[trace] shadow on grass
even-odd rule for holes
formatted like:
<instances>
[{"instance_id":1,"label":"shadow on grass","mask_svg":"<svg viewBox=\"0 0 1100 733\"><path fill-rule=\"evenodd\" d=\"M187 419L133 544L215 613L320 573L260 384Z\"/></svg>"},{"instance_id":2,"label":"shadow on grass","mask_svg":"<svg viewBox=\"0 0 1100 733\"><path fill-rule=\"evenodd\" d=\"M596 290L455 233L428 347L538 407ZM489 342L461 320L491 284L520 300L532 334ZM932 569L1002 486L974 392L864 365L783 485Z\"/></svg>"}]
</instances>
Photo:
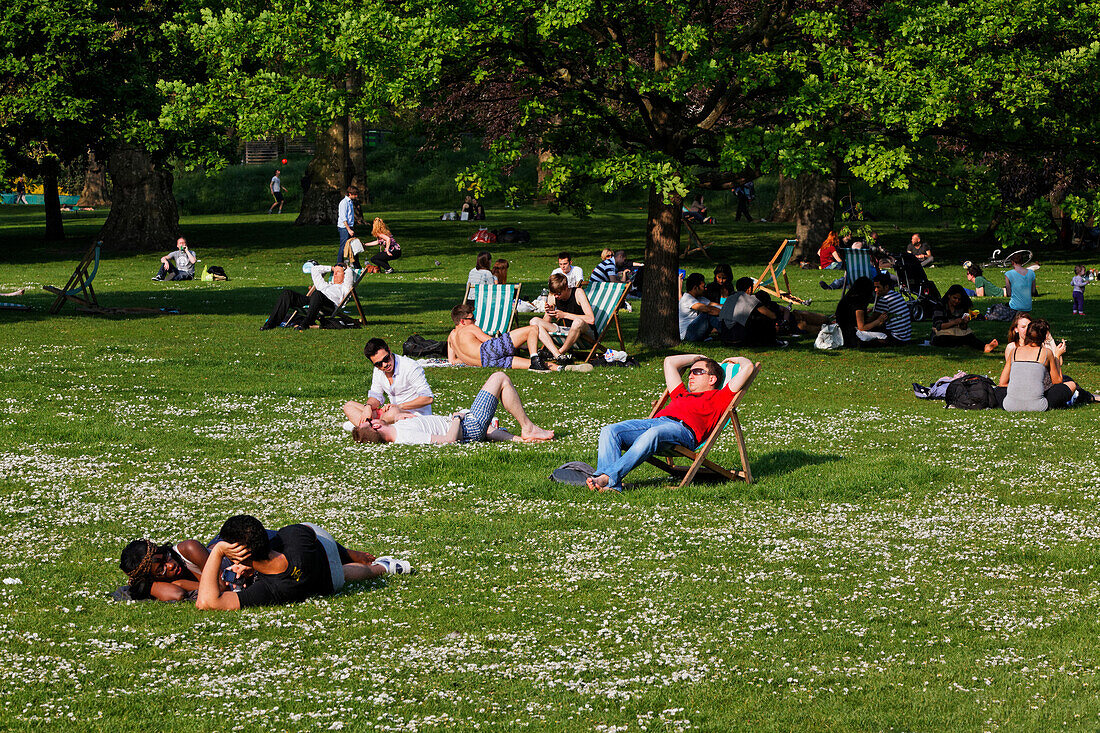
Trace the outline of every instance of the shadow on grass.
<instances>
[{"instance_id":1,"label":"shadow on grass","mask_svg":"<svg viewBox=\"0 0 1100 733\"><path fill-rule=\"evenodd\" d=\"M795 449L787 449L771 452L750 461L750 467L755 482L767 478L774 478L810 466L839 462L844 457L836 454L814 454ZM627 491L640 488L667 485L674 485L679 478L674 479L668 475L636 482L628 482ZM711 474L700 474L695 478L694 483L739 485L741 482L730 482ZM732 469L737 467L732 458L726 467ZM715 461L722 465L722 461ZM715 460L713 455L709 458Z\"/></svg>"}]
</instances>

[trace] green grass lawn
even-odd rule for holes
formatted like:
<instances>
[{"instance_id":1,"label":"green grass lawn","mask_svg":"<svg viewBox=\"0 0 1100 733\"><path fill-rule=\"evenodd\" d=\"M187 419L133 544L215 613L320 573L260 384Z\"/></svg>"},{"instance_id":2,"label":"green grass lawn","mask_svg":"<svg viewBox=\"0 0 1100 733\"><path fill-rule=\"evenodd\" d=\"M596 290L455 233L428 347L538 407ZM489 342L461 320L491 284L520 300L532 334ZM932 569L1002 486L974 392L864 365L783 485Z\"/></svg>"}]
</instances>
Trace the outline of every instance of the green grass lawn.
<instances>
[{"instance_id":1,"label":"green grass lawn","mask_svg":"<svg viewBox=\"0 0 1100 733\"><path fill-rule=\"evenodd\" d=\"M0 311L0 400L0 727L155 730L712 730L1097 730L1100 653L1098 407L1039 414L949 411L913 397L910 385L962 370L998 375L1000 358L917 346L874 353L816 351L807 337L785 349L745 351L764 366L741 410L756 484L699 484L679 491L647 466L630 476L638 485L621 495L598 495L547 481L551 469L573 458L593 463L600 426L645 413L660 387L660 357L634 344L639 309L622 318L639 369L599 369L589 374L511 374L534 420L559 434L551 445L358 446L340 429L342 401L365 397L370 375L361 346L372 335L397 346L412 332L442 339L479 245L467 241L476 226L405 211L382 212L405 249L396 274L368 276L359 288L371 324L363 331L259 332L281 286L308 287L300 263L335 256L335 228L294 228L291 214L187 217L181 225L203 263L223 265L231 282L152 283L156 256L108 256L94 282L102 305L179 308L181 315L106 318L49 311L43 284L62 285L103 220L101 213L67 219L68 245L40 244L41 208L0 208L0 289L28 285L29 312ZM311 519L349 546L411 559L420 574L350 587L334 598L233 614L200 613L188 605L111 603L121 548L133 538L209 540L227 515L256 514L270 527ZM588 271L604 244L641 255L644 214L622 209L583 221L528 211L493 212L489 225L515 224L532 232L531 244L493 246L529 298L537 293L564 248ZM1088 388L1100 389L1095 305L1085 318L1069 316L1070 257L1043 256L1036 309L1069 344L1065 370ZM787 228L721 222L704 233L736 275L757 275ZM489 369L429 369L438 412L467 406ZM923 231L944 264L985 257L957 229ZM814 298L811 310L832 311L839 294L818 289L819 271L790 271L793 292ZM878 222L886 246L901 249L911 232L904 222ZM941 288L964 279L953 263L931 271ZM978 323L979 336L1004 338L1004 324ZM715 450L719 459L737 460L728 434ZM734 352L709 344L702 350L720 359ZM695 258L687 268L710 273L709 263Z\"/></svg>"}]
</instances>

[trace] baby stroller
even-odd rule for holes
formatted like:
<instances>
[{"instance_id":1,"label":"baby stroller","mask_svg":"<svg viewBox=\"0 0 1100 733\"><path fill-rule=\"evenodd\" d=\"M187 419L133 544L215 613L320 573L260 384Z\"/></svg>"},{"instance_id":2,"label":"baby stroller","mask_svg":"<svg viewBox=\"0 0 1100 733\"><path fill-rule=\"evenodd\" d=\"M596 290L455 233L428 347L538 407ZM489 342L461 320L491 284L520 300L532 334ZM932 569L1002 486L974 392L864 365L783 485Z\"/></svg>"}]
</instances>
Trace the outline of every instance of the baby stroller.
<instances>
[{"instance_id":1,"label":"baby stroller","mask_svg":"<svg viewBox=\"0 0 1100 733\"><path fill-rule=\"evenodd\" d=\"M928 278L923 267L914 255L906 252L894 257L895 272L899 283L899 291L907 302L913 321L921 321L931 318L933 311L941 303L941 295L935 283Z\"/></svg>"}]
</instances>

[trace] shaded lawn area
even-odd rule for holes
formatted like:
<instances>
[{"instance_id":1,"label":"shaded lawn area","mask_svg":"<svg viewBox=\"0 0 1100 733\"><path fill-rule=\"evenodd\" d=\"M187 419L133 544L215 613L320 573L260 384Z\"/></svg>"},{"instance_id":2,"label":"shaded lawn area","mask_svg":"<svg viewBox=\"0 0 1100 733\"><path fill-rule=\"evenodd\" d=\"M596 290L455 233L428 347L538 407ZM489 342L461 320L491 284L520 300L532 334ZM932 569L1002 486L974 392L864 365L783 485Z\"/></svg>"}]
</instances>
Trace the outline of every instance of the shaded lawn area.
<instances>
[{"instance_id":1,"label":"shaded lawn area","mask_svg":"<svg viewBox=\"0 0 1100 733\"><path fill-rule=\"evenodd\" d=\"M467 241L477 226L404 211L382 212L405 249L394 276L368 276L359 288L371 326L363 331L258 332L281 287L308 288L300 263L333 258L336 237L329 227L293 228L291 216L187 217L181 225L204 264L221 264L233 279L225 283L151 283L158 255L105 256L95 283L102 305L179 308L183 315L109 318L47 313L52 297L37 286L63 284L102 220L101 215L68 219L69 243L41 246L35 209L0 208L0 287L29 286L30 312L1 311L0 583L0 728L346 729L728 730L1096 728L1098 508L1097 408L1032 415L952 411L914 398L909 385L961 370L997 375L1000 359L916 346L873 353L815 351L808 337L782 349L744 352L765 365L741 411L756 484L700 484L679 492L648 466L631 475L638 487L615 497L552 484L545 477L565 460L594 461L597 432L607 422L644 415L660 387L660 357L634 344L639 305L621 317L638 369L605 368L589 374L511 374L534 420L559 432L550 445L355 446L339 428L342 401L365 396L370 376L361 348L367 337L379 334L396 347L412 332L442 339L479 245ZM208 540L229 513L251 512L273 527L299 520L317 521L350 546L411 559L421 573L352 587L335 597L232 615L200 614L187 605L111 604L107 595L123 581L117 554L133 538ZM645 215L625 209L580 221L528 211L493 213L489 226L516 225L532 231L531 244L491 246L529 298L537 294L564 248L588 271L604 245L640 256ZM1087 387L1100 388L1094 317L1070 318L1068 283L1074 260L1043 257L1036 308L1070 344L1065 369ZM757 275L787 230L781 226L720 224L700 232L737 276ZM468 405L489 369L430 369L440 413ZM957 230L922 231L944 263L983 258ZM839 294L818 289L819 271L790 271L792 289L831 312ZM910 233L902 221L882 225L887 247L902 248ZM930 271L941 288L964 279L953 264ZM979 336L1003 338L1004 324L978 323ZM728 434L715 450L721 461L737 460ZM732 351L708 344L700 350L721 359ZM709 262L695 258L686 269L710 273Z\"/></svg>"}]
</instances>

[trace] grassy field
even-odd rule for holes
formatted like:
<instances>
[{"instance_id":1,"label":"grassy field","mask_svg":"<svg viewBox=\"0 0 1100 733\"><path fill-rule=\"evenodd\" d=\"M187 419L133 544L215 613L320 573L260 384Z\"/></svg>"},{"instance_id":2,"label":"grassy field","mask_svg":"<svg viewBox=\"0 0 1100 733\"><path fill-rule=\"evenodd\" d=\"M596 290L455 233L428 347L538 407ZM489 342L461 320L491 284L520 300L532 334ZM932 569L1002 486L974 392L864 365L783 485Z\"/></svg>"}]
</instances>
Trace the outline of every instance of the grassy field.
<instances>
[{"instance_id":1,"label":"grassy field","mask_svg":"<svg viewBox=\"0 0 1100 733\"><path fill-rule=\"evenodd\" d=\"M67 246L40 244L40 208L0 209L0 288L28 285L29 312L1 311L0 538L0 727L111 730L545 730L550 731L1095 730L1100 726L1099 469L1097 407L1041 414L948 411L912 396L910 385L962 370L997 375L999 358L916 346L873 353L815 351L809 338L782 349L744 352L765 365L741 411L756 484L700 484L679 492L646 467L623 495L598 495L547 481L552 468L573 458L594 463L597 432L604 423L644 414L660 386L660 356L628 342L641 367L558 374L512 373L534 420L559 432L550 445L357 446L340 428L342 401L365 397L370 375L361 345L375 334L398 346L412 332L441 339L478 247L467 240L475 226L402 211L383 212L406 251L393 276L368 276L359 289L371 324L364 331L259 332L281 286L307 287L301 261L333 258L334 231L291 226L292 216L187 217L181 225L204 264L221 264L233 279L225 283L153 283L155 256L105 257L94 285L104 306L178 307L182 315L110 317L47 313L52 298L38 286L63 283L103 220L101 214L69 219ZM132 538L209 540L228 514L252 512L270 527L307 519L322 524L349 546L412 559L420 574L361 585L297 606L218 615L185 605L113 603L119 551ZM529 296L535 295L564 247L588 270L604 244L641 254L643 213L622 209L582 221L527 211L492 213L489 225L515 224L532 231L532 244L494 247ZM1065 369L1088 388L1100 388L1095 305L1084 318L1069 316L1070 258L1044 256L1036 308L1069 343ZM739 275L757 275L786 228L719 222L712 251ZM439 412L467 406L489 370L433 369L429 373ZM923 232L944 263L984 257L956 229ZM838 296L818 289L818 271L791 271L793 292L814 298L812 309L831 312ZM900 249L910 234L904 222L881 222L884 244ZM953 264L931 271L941 288L963 279ZM1003 337L1004 324L980 323L978 335ZM716 454L732 462L737 452L726 436ZM638 308L623 320L632 341ZM698 258L687 269L710 272ZM707 345L716 358L733 352Z\"/></svg>"}]
</instances>

